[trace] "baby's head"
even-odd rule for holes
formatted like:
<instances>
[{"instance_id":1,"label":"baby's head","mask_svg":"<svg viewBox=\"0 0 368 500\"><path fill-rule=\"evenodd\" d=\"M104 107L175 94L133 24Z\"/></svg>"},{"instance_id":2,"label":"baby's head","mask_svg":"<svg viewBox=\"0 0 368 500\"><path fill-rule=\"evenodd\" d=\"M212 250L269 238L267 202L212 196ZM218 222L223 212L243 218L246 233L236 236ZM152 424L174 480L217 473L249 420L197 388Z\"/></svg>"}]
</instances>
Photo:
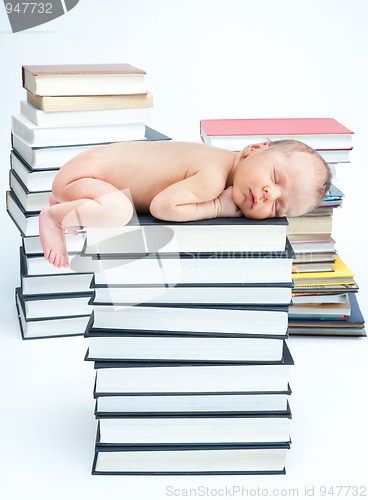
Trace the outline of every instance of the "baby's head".
<instances>
[{"instance_id":1,"label":"baby's head","mask_svg":"<svg viewBox=\"0 0 368 500\"><path fill-rule=\"evenodd\" d=\"M331 178L331 173L327 164L316 151L300 141L292 140L281 140L268 143L255 144L247 147L237 155L232 176L233 190L233 199L246 217L260 219L281 216L295 217L303 215L315 208L325 196L330 186Z\"/></svg>"}]
</instances>

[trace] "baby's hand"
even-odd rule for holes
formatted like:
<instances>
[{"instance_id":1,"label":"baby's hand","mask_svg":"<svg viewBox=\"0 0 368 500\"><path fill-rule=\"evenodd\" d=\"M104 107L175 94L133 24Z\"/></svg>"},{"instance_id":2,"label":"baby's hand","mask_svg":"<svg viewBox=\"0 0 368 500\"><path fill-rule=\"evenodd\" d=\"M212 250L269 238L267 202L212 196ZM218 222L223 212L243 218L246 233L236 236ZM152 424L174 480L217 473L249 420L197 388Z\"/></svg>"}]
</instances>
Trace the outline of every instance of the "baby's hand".
<instances>
[{"instance_id":1,"label":"baby's hand","mask_svg":"<svg viewBox=\"0 0 368 500\"><path fill-rule=\"evenodd\" d=\"M215 203L217 207L217 217L238 217L242 216L242 213L238 206L234 203L232 195L232 186L230 186L222 192L218 198L216 198Z\"/></svg>"}]
</instances>

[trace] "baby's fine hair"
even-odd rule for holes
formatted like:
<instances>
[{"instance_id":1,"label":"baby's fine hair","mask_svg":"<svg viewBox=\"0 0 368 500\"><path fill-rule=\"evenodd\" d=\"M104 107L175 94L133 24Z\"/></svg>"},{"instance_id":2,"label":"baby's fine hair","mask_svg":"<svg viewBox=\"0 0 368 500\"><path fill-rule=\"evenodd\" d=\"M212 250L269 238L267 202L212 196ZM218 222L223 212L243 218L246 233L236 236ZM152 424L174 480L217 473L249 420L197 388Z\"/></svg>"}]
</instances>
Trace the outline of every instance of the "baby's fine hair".
<instances>
[{"instance_id":1,"label":"baby's fine hair","mask_svg":"<svg viewBox=\"0 0 368 500\"><path fill-rule=\"evenodd\" d=\"M314 165L316 169L316 201L311 207L309 211L317 207L323 199L324 199L330 188L332 179L332 173L327 163L317 151L301 141L285 139L286 140L279 140L270 142L270 150L279 150L288 156L294 153L299 152L309 154L315 160Z\"/></svg>"}]
</instances>

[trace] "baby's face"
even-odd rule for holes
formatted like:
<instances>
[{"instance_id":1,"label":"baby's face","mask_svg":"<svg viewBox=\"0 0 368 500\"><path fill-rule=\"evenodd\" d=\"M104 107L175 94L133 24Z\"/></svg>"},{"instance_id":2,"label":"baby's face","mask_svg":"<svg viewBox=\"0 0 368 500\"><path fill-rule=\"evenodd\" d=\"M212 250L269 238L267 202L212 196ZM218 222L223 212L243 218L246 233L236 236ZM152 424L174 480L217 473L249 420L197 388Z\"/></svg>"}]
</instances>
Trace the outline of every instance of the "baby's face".
<instances>
[{"instance_id":1,"label":"baby's face","mask_svg":"<svg viewBox=\"0 0 368 500\"><path fill-rule=\"evenodd\" d=\"M297 152L287 155L280 151L270 149L267 145L250 151L249 155L242 158L239 162L233 178L233 199L246 217L257 219L286 216L292 217L306 214L317 198L315 191L317 182L315 161L308 153Z\"/></svg>"}]
</instances>

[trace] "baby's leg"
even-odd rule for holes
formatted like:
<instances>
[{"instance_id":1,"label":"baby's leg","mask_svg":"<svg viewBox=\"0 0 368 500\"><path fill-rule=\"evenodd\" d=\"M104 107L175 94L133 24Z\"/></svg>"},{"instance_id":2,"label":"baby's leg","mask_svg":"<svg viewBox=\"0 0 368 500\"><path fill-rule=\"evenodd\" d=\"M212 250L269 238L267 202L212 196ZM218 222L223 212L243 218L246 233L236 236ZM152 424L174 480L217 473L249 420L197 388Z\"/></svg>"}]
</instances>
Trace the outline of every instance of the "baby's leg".
<instances>
[{"instance_id":1,"label":"baby's leg","mask_svg":"<svg viewBox=\"0 0 368 500\"><path fill-rule=\"evenodd\" d=\"M65 228L66 232L72 235L78 235L78 230L82 229L81 225L76 227L67 227ZM52 206L56 204L60 203L55 197L53 193L52 192L49 198L49 205Z\"/></svg>"},{"instance_id":2,"label":"baby's leg","mask_svg":"<svg viewBox=\"0 0 368 500\"><path fill-rule=\"evenodd\" d=\"M64 185L60 186L56 183L53 188L55 192L53 205L42 210L40 214L40 238L45 258L57 267L68 267L68 260L65 239L65 228L85 226L106 227L121 226L129 222L133 214L133 208L130 199L123 192L107 182L94 178L86 177L74 180Z\"/></svg>"}]
</instances>

